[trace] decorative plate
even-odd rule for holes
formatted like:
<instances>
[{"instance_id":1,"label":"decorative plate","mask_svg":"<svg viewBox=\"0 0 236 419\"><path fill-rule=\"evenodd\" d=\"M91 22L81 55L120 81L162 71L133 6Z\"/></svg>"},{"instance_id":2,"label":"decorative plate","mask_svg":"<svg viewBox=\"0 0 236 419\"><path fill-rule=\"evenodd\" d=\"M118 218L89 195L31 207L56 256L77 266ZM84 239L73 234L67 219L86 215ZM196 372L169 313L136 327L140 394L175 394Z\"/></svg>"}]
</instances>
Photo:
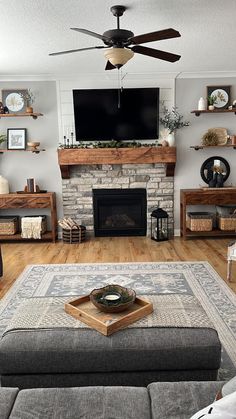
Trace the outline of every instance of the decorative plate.
<instances>
[{"instance_id":1,"label":"decorative plate","mask_svg":"<svg viewBox=\"0 0 236 419\"><path fill-rule=\"evenodd\" d=\"M9 90L11 89L5 90L3 88L2 93L2 98L4 106L8 107L9 113L25 112L26 108L26 104L24 98L21 96L27 93L27 90Z\"/></svg>"},{"instance_id":2,"label":"decorative plate","mask_svg":"<svg viewBox=\"0 0 236 419\"><path fill-rule=\"evenodd\" d=\"M218 145L225 145L227 143L228 137L227 130L228 129L219 127L220 128L210 128L209 127L208 132L213 132L217 135L218 139Z\"/></svg>"}]
</instances>

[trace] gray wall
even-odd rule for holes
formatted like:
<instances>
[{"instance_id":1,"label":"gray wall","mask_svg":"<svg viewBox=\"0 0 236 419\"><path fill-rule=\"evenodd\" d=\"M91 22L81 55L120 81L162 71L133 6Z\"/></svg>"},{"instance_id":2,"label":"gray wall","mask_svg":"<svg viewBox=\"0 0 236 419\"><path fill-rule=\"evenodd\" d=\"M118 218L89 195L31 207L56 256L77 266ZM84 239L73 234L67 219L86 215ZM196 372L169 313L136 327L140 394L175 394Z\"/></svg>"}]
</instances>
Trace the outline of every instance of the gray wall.
<instances>
[{"instance_id":1,"label":"gray wall","mask_svg":"<svg viewBox=\"0 0 236 419\"><path fill-rule=\"evenodd\" d=\"M29 88L36 93L36 101L34 105L34 110L45 114L36 120L29 118L0 118L0 134L6 132L7 128L27 128L28 139L41 141L41 147L47 150L38 154L18 151L0 154L0 174L9 180L11 192L22 190L28 177L34 177L41 188L56 192L57 196L58 217L62 216L62 203L61 192L62 188L60 171L57 160L57 148L59 140L58 129L58 107L59 111L59 125L61 125L61 96L68 95L64 85L59 91L60 103L57 102L56 81L22 81L20 82L0 82L0 89ZM198 101L201 96L206 97L206 85L231 85L231 103L236 97L236 78L201 78L193 79L176 79L176 90L173 94L180 112L190 121L190 127L186 127L178 131L176 135L177 157L177 162L175 176L175 230L178 234L179 224L179 197L180 189L189 188L197 188L204 183L200 176L200 168L204 160L213 155L219 155L227 159L231 167L231 174L226 184L236 184L236 172L234 165L236 150L224 148L214 148L210 150L206 149L197 151L190 149L190 145L200 144L202 135L211 127L225 127L230 134L236 134L236 117L233 113L213 115L208 114L197 117L189 112L197 107ZM99 88L99 81L96 82Z\"/></svg>"},{"instance_id":2,"label":"gray wall","mask_svg":"<svg viewBox=\"0 0 236 419\"><path fill-rule=\"evenodd\" d=\"M0 174L9 180L10 192L14 192L23 189L26 183L26 179L30 177L35 178L37 183L41 189L45 189L49 191L55 191L57 195L57 204L59 216L61 215L61 179L59 167L57 161L58 131L58 118L57 105L56 82L52 81L23 81L19 82L0 82L0 89L15 89L30 88L36 95L36 99L33 107L35 112L40 112L44 115L35 120L30 117L0 118L0 134L6 133L7 128L27 128L27 139L40 141L40 148L45 148L46 151L38 154L22 151L13 151L0 154ZM0 147L6 148L6 143Z\"/></svg>"},{"instance_id":3,"label":"gray wall","mask_svg":"<svg viewBox=\"0 0 236 419\"><path fill-rule=\"evenodd\" d=\"M209 157L217 155L225 158L230 163L231 173L225 185L236 184L236 174L235 165L236 151L232 148L219 148L205 149L196 151L190 148L191 145L201 144L201 137L209 128L218 127L225 127L230 135L236 134L236 115L233 113L207 114L203 114L198 117L190 113L192 109L197 109L198 101L201 96L206 97L206 86L211 85L231 85L231 103L236 97L236 78L202 78L194 79L190 79L176 79L176 104L181 114L190 121L190 126L179 130L176 135L177 158L177 162L175 174L175 230L179 230L179 201L180 189L191 188L199 188L199 186L207 186L200 177L200 168L203 162Z\"/></svg>"}]
</instances>

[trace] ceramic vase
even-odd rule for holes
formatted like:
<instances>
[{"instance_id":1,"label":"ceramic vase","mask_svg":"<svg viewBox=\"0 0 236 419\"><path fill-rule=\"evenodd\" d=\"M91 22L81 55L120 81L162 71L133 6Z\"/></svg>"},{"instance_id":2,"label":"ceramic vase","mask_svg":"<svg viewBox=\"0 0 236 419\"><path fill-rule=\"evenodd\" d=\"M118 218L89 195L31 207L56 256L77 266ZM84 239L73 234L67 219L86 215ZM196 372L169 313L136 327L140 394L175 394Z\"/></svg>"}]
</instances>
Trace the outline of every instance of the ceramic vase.
<instances>
[{"instance_id":1,"label":"ceramic vase","mask_svg":"<svg viewBox=\"0 0 236 419\"><path fill-rule=\"evenodd\" d=\"M27 106L26 109L26 113L33 113L33 107L29 106Z\"/></svg>"},{"instance_id":2,"label":"ceramic vase","mask_svg":"<svg viewBox=\"0 0 236 419\"><path fill-rule=\"evenodd\" d=\"M209 105L208 108L208 110L214 110L214 105Z\"/></svg>"},{"instance_id":3,"label":"ceramic vase","mask_svg":"<svg viewBox=\"0 0 236 419\"><path fill-rule=\"evenodd\" d=\"M8 180L4 178L4 177L0 175L0 194L8 194L9 192L9 185Z\"/></svg>"},{"instance_id":4,"label":"ceramic vase","mask_svg":"<svg viewBox=\"0 0 236 419\"><path fill-rule=\"evenodd\" d=\"M167 137L167 140L170 147L175 146L175 137L174 132L170 133L169 133Z\"/></svg>"},{"instance_id":5,"label":"ceramic vase","mask_svg":"<svg viewBox=\"0 0 236 419\"><path fill-rule=\"evenodd\" d=\"M205 110L206 108L206 106L205 101L203 97L201 97L198 102L198 110Z\"/></svg>"}]
</instances>

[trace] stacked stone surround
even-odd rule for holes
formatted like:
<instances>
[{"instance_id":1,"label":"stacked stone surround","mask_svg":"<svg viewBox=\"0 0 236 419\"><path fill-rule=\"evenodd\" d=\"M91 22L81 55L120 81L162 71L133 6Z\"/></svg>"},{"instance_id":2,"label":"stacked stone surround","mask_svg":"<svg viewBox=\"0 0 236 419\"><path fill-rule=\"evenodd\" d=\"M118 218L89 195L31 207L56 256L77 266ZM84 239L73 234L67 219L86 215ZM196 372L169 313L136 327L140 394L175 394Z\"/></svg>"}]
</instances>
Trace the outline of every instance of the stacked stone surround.
<instances>
[{"instance_id":1,"label":"stacked stone surround","mask_svg":"<svg viewBox=\"0 0 236 419\"><path fill-rule=\"evenodd\" d=\"M62 191L64 216L69 217L86 226L87 231L93 234L93 202L92 189L114 189L145 188L147 192L147 236L150 236L151 231L150 227L151 223L151 219L150 215L154 208L160 207L169 213L169 220L170 234L173 235L174 227L173 213L174 207L174 177L166 177L166 169L165 164L157 164L125 164L111 165L107 164L99 165L82 165L72 166L70 170L70 179L62 179Z\"/></svg>"}]
</instances>

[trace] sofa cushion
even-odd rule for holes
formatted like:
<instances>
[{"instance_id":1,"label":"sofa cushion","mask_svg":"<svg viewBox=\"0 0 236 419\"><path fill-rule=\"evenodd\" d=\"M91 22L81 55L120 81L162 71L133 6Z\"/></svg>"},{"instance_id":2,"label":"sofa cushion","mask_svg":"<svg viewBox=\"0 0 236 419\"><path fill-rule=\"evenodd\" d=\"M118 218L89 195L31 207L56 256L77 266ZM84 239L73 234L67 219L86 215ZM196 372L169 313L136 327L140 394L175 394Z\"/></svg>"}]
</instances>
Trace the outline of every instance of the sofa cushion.
<instances>
[{"instance_id":1,"label":"sofa cushion","mask_svg":"<svg viewBox=\"0 0 236 419\"><path fill-rule=\"evenodd\" d=\"M85 387L81 388L41 389L26 390L22 390L18 396L9 419L17 419L21 418L28 419L53 419L57 418L68 419L73 419L77 418L84 419L89 419L93 418L100 419L150 419L150 403L147 388L115 387Z\"/></svg>"},{"instance_id":2,"label":"sofa cushion","mask_svg":"<svg viewBox=\"0 0 236 419\"><path fill-rule=\"evenodd\" d=\"M160 383L152 383L147 387L150 395L151 401L152 419L188 419L197 411L208 405L213 401L218 390L222 388L223 382L172 382L174 383L166 382Z\"/></svg>"},{"instance_id":3,"label":"sofa cushion","mask_svg":"<svg viewBox=\"0 0 236 419\"><path fill-rule=\"evenodd\" d=\"M212 329L176 328L149 328L137 329L133 328L122 330L108 337L102 335L96 331L89 329L42 330L38 329L26 331L14 331L6 333L1 340L0 347L0 374L24 374L67 373L133 371L205 370L216 370L220 367L221 345L216 331Z\"/></svg>"},{"instance_id":4,"label":"sofa cushion","mask_svg":"<svg viewBox=\"0 0 236 419\"><path fill-rule=\"evenodd\" d=\"M8 419L14 403L16 398L19 391L19 389L15 388L8 388L0 387L0 419Z\"/></svg>"}]
</instances>

